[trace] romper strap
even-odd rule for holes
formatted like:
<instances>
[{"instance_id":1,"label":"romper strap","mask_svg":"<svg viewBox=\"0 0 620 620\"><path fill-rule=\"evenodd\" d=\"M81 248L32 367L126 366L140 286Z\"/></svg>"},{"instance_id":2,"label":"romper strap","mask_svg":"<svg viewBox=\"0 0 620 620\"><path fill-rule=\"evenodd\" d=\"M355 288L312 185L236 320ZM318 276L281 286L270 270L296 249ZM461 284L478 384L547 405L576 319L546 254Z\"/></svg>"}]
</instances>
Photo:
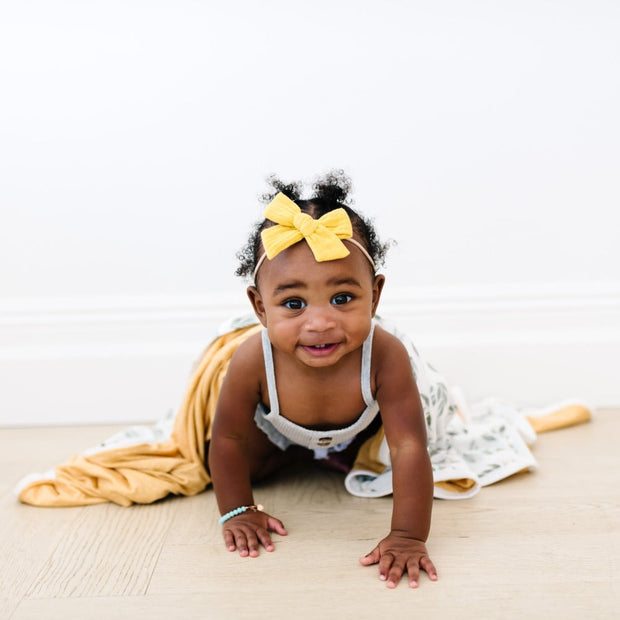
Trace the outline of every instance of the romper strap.
<instances>
[{"instance_id":1,"label":"romper strap","mask_svg":"<svg viewBox=\"0 0 620 620\"><path fill-rule=\"evenodd\" d=\"M269 339L267 330L265 327L262 331L262 343L266 374L270 403L270 412L277 417L279 414L279 405L276 386L274 365L272 347L271 343Z\"/></svg>"},{"instance_id":2,"label":"romper strap","mask_svg":"<svg viewBox=\"0 0 620 620\"><path fill-rule=\"evenodd\" d=\"M369 406L375 401L371 390L371 383L370 379L371 375L371 369L372 347L375 324L373 320L369 334L363 344L362 354L361 377L361 386L363 399L366 405Z\"/></svg>"}]
</instances>

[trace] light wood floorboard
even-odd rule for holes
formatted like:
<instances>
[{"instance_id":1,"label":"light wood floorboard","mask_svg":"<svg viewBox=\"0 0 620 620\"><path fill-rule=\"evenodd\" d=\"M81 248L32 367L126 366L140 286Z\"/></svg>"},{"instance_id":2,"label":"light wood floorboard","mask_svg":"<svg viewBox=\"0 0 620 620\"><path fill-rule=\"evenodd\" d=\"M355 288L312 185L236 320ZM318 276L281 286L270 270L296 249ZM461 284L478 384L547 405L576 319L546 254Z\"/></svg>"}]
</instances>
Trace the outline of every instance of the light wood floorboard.
<instances>
[{"instance_id":1,"label":"light wood floorboard","mask_svg":"<svg viewBox=\"0 0 620 620\"><path fill-rule=\"evenodd\" d=\"M368 500L347 495L340 474L302 467L257 487L256 498L286 523L290 536L277 538L275 553L248 560L226 551L222 544L214 495L210 490L192 498L173 498L148 506L123 507L104 505L80 508L42 509L18 504L11 491L22 474L44 470L117 431L119 427L0 429L0 541L0 617L15 620L47 618L71 619L92 618L317 618L433 617L438 618L620 618L618 589L620 538L620 410L597 413L592 423L541 435L533 450L541 468L536 473L520 474L485 489L474 499L459 502L435 501L430 549L441 576L437 584L422 578L419 590L410 590L403 581L396 590L389 590L378 580L376 568L364 568L357 562L388 530L392 498Z\"/></svg>"}]
</instances>

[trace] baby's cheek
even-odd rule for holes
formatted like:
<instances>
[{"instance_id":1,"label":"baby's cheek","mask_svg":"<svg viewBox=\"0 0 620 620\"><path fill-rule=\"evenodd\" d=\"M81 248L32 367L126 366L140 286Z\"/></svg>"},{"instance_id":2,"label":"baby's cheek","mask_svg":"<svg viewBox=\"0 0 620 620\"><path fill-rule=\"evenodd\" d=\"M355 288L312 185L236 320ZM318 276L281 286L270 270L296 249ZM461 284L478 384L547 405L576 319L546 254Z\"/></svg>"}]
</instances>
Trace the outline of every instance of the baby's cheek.
<instances>
[{"instance_id":1,"label":"baby's cheek","mask_svg":"<svg viewBox=\"0 0 620 620\"><path fill-rule=\"evenodd\" d=\"M268 331L269 338L273 346L276 348L287 350L294 345L297 339L297 332L281 322L278 322L269 326Z\"/></svg>"}]
</instances>

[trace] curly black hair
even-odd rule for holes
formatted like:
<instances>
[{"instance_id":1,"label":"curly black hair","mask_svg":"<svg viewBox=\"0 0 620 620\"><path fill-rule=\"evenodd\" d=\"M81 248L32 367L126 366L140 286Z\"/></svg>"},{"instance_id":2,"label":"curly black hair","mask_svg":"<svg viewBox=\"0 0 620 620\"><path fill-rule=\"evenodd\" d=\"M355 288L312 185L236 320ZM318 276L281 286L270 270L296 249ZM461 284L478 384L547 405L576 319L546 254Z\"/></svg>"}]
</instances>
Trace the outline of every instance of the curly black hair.
<instances>
[{"instance_id":1,"label":"curly black hair","mask_svg":"<svg viewBox=\"0 0 620 620\"><path fill-rule=\"evenodd\" d=\"M332 170L316 180L312 185L313 195L307 199L302 199L303 184L298 182L285 183L273 174L267 180L273 191L263 194L260 199L265 204L271 202L280 191L296 203L302 211L317 219L326 213L338 208L343 208L349 216L354 231L359 237L378 268L383 262L390 243L382 243L379 239L372 222L352 209L350 205L354 202L349 197L352 187L351 179L341 170ZM242 278L252 276L260 255L262 230L275 224L269 220L263 219L255 224L247 243L237 254L239 265L235 273Z\"/></svg>"}]
</instances>

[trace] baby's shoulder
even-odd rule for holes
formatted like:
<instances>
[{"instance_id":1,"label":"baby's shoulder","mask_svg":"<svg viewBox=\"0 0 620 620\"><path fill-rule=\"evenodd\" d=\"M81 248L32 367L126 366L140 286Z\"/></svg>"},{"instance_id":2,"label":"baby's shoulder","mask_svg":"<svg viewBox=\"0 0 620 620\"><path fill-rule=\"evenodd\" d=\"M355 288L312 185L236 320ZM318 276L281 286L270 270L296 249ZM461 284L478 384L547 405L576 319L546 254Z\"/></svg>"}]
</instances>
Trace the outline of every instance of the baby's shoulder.
<instances>
[{"instance_id":1,"label":"baby's shoulder","mask_svg":"<svg viewBox=\"0 0 620 620\"><path fill-rule=\"evenodd\" d=\"M261 331L249 337L239 345L232 355L230 362L230 369L242 372L247 372L258 371L264 368Z\"/></svg>"},{"instance_id":2,"label":"baby's shoulder","mask_svg":"<svg viewBox=\"0 0 620 620\"><path fill-rule=\"evenodd\" d=\"M377 324L374 331L373 346L373 358L381 359L385 357L388 358L393 355L401 357L404 355L407 356L407 351L405 346L399 338L385 329L381 325Z\"/></svg>"},{"instance_id":3,"label":"baby's shoulder","mask_svg":"<svg viewBox=\"0 0 620 620\"><path fill-rule=\"evenodd\" d=\"M409 354L403 342L395 335L391 333L379 325L376 325L373 341L372 358L372 368L376 377L383 377L398 374L411 372L411 366Z\"/></svg>"}]
</instances>

